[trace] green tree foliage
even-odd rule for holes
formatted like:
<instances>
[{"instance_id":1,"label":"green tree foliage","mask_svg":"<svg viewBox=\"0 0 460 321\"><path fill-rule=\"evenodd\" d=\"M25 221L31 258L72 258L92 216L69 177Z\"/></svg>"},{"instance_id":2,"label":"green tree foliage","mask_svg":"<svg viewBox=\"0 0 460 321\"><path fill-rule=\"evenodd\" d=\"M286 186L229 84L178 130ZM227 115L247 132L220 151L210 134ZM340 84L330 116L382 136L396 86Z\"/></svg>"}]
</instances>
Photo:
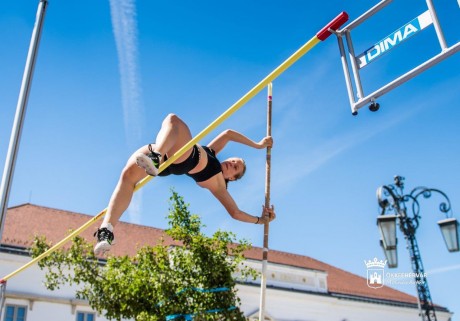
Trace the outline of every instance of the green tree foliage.
<instances>
[{"instance_id":1,"label":"green tree foliage","mask_svg":"<svg viewBox=\"0 0 460 321\"><path fill-rule=\"evenodd\" d=\"M244 257L243 252L251 246L247 241L236 241L234 233L219 231L209 238L201 232L202 225L198 215L191 215L181 196L173 190L170 200L169 227L165 232L176 241L180 242L181 246L172 247L165 244L163 238L156 246L140 248L134 257L108 257L105 265L94 256L92 245L80 237L74 238L70 247L52 253L39 262L40 268L46 270L46 287L50 290L54 290L65 284L77 285L77 298L87 300L93 309L104 314L109 319L133 319L137 321L176 320L246 320L239 308L240 302L236 292L234 275L239 274L241 278L255 278L256 271L243 266ZM45 239L37 237L31 250L34 258L50 248Z\"/></svg>"}]
</instances>

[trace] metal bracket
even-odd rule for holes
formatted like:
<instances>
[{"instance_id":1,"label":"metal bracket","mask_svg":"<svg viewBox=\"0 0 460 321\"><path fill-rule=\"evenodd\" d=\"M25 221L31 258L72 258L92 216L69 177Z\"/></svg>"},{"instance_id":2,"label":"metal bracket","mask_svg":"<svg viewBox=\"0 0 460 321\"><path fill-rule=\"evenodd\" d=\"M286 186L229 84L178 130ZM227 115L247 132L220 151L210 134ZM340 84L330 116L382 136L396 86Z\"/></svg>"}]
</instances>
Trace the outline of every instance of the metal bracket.
<instances>
[{"instance_id":1,"label":"metal bracket","mask_svg":"<svg viewBox=\"0 0 460 321\"><path fill-rule=\"evenodd\" d=\"M352 114L357 115L360 108L370 103L369 109L376 112L379 108L379 104L375 102L377 98L385 94L428 69L456 53L460 50L460 41L448 48L438 20L436 12L431 0L426 0L428 9L426 12L413 19L410 23L405 25L388 36L382 41L376 44L367 51L369 55L387 51L398 44L405 39L402 35L402 28L407 28L413 21L414 25L410 31L416 32L432 24L434 25L437 37L441 48L441 52L423 63L383 86L370 94L365 95L362 86L359 71L363 66L358 65L362 58L364 53L357 56L354 51L351 35L351 31L372 16L388 5L393 0L383 0L359 17L340 30L330 32L337 36L339 48ZM347 43L347 57L343 39L344 35Z\"/></svg>"}]
</instances>

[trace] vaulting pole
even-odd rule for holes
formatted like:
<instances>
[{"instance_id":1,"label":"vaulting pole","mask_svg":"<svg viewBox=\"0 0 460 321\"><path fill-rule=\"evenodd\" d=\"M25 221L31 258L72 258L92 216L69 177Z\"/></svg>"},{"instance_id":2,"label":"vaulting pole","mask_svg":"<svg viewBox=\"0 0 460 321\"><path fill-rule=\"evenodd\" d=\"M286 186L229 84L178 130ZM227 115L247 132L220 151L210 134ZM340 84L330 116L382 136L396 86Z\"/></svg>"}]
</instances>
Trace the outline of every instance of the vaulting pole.
<instances>
[{"instance_id":1,"label":"vaulting pole","mask_svg":"<svg viewBox=\"0 0 460 321\"><path fill-rule=\"evenodd\" d=\"M326 39L331 35L330 29L336 30L348 20L348 13L342 12L292 55L266 77L247 93L222 114L213 122L168 159L168 160L159 166L159 173L165 169L201 140L224 121L251 99L276 78L317 44ZM46 251L15 271L6 276L2 279L0 279L0 283L4 282L42 259L55 251L68 241L81 233L104 215L107 209L107 207L82 226L74 231L65 238ZM154 177L147 176L136 185L134 191L137 191Z\"/></svg>"},{"instance_id":2,"label":"vaulting pole","mask_svg":"<svg viewBox=\"0 0 460 321\"><path fill-rule=\"evenodd\" d=\"M263 251L262 271L261 280L261 292L259 312L259 320L265 320L265 309L266 287L266 279L268 260L268 248L269 226L269 222L264 223ZM270 193L271 171L271 147L267 147L266 152L266 166L265 189L265 207L270 207ZM267 131L266 135L271 137L272 117L272 83L268 84L267 107Z\"/></svg>"}]
</instances>

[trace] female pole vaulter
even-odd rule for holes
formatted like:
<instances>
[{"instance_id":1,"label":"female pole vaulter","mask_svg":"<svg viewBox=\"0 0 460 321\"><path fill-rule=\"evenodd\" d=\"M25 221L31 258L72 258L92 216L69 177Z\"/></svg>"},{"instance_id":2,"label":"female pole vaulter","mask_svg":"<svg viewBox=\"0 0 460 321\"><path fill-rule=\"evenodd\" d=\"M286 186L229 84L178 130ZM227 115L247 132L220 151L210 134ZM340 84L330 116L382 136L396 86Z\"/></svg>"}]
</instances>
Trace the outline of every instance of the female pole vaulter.
<instances>
[{"instance_id":1,"label":"female pole vaulter","mask_svg":"<svg viewBox=\"0 0 460 321\"><path fill-rule=\"evenodd\" d=\"M187 124L174 114L169 114L163 121L162 126L157 136L156 143L143 146L134 153L129 159L121 174L119 181L111 197L103 222L95 235L98 241L94 250L96 255L102 254L110 250L114 237L113 229L130 203L137 183L148 175L154 176L181 175L185 174L195 180L198 186L208 189L224 207L232 218L243 222L259 224L264 224L275 219L274 207L263 207L261 216L253 216L241 210L227 190L228 182L238 180L244 175L246 168L243 158L233 157L220 162L216 156L224 149L228 142L232 141L258 149L262 149L273 145L273 138L268 136L256 142L233 130L226 130L213 139L207 146L194 145L162 172L158 172L159 166L191 140L192 136Z\"/></svg>"}]
</instances>

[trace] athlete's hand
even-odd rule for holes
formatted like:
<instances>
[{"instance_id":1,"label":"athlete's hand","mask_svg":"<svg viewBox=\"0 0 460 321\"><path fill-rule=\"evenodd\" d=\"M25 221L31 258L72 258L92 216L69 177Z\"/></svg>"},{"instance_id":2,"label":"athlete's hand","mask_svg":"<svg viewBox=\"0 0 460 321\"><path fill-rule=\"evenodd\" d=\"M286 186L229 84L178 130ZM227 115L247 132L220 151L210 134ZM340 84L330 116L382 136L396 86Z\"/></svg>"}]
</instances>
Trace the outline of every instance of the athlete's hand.
<instances>
[{"instance_id":1,"label":"athlete's hand","mask_svg":"<svg viewBox=\"0 0 460 321\"><path fill-rule=\"evenodd\" d=\"M262 206L262 215L259 220L259 224L263 224L268 223L272 221L276 218L275 210L273 205L270 207L266 207Z\"/></svg>"},{"instance_id":2,"label":"athlete's hand","mask_svg":"<svg viewBox=\"0 0 460 321\"><path fill-rule=\"evenodd\" d=\"M258 144L258 148L261 149L268 147L270 147L270 149L273 145L273 140L272 136L265 136Z\"/></svg>"}]
</instances>

